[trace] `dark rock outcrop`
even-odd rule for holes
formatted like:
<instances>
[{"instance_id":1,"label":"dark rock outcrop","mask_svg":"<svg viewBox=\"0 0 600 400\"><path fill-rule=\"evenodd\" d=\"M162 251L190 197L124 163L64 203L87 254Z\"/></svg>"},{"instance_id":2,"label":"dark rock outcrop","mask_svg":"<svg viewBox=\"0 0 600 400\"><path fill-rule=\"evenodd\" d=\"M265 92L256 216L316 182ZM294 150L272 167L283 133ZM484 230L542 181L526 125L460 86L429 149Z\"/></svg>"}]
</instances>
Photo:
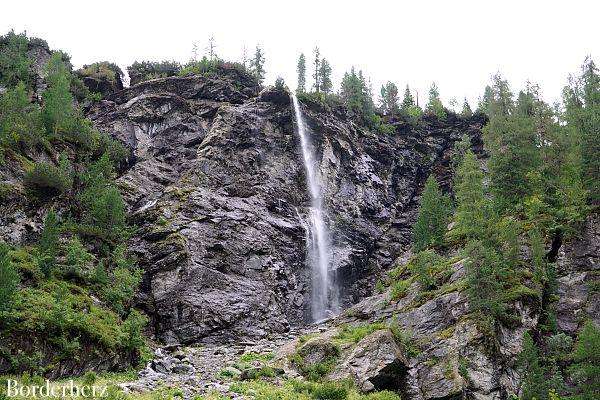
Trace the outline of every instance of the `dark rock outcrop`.
<instances>
[{"instance_id":1,"label":"dark rock outcrop","mask_svg":"<svg viewBox=\"0 0 600 400\"><path fill-rule=\"evenodd\" d=\"M217 341L259 337L307 322L310 274L306 265L305 224L309 200L305 186L305 179L289 96L284 92L269 88L259 94L254 80L233 69L218 75L163 78L148 81L116 93L91 107L87 113L97 127L123 140L132 150L131 168L119 179L140 232L132 244L146 272L139 301L152 317L155 335L166 342ZM310 103L304 110L317 152L334 249L334 262L343 304L353 303L370 293L378 274L388 269L401 251L410 243L410 229L420 188L432 168L442 176L447 172L451 145L466 132L476 144L484 118L461 119L451 116L446 122L426 118L419 127L403 126L397 135L378 135L353 124L341 111Z\"/></svg>"}]
</instances>

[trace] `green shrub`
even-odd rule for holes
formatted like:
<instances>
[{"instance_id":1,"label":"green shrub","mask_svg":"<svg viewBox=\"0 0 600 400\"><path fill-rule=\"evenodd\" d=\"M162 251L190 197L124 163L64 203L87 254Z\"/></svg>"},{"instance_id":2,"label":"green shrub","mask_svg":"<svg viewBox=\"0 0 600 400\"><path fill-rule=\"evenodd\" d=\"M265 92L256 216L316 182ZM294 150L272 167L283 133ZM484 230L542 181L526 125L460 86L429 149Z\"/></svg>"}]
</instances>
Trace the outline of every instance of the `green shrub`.
<instances>
[{"instance_id":1,"label":"green shrub","mask_svg":"<svg viewBox=\"0 0 600 400\"><path fill-rule=\"evenodd\" d=\"M340 384L332 382L326 382L316 386L312 393L312 398L316 400L345 400L348 396L348 389Z\"/></svg>"},{"instance_id":2,"label":"green shrub","mask_svg":"<svg viewBox=\"0 0 600 400\"><path fill-rule=\"evenodd\" d=\"M73 108L73 98L70 92L70 88L71 74L67 67L64 63L60 54L55 52L48 63L47 68L48 78L47 76L48 88L43 94L44 105L42 113L48 134L67 133L73 131L76 123L75 111Z\"/></svg>"},{"instance_id":3,"label":"green shrub","mask_svg":"<svg viewBox=\"0 0 600 400\"><path fill-rule=\"evenodd\" d=\"M127 257L125 253L125 247L120 244L113 252L112 256L115 267L110 274L107 285L102 286L100 296L115 310L120 314L124 313L132 299L141 280L142 274L141 270L135 266L135 260Z\"/></svg>"},{"instance_id":4,"label":"green shrub","mask_svg":"<svg viewBox=\"0 0 600 400\"><path fill-rule=\"evenodd\" d=\"M82 77L89 77L97 79L107 80L111 82L117 82L117 77L120 81L123 76L122 70L116 64L106 61L101 62L97 62L89 65L84 65L81 69L77 71L77 74Z\"/></svg>"},{"instance_id":5,"label":"green shrub","mask_svg":"<svg viewBox=\"0 0 600 400\"><path fill-rule=\"evenodd\" d=\"M572 356L573 360L573 364L569 370L573 379L576 384L576 399L587 400L598 399L600 395L600 329L591 321L587 321L578 336L576 346Z\"/></svg>"},{"instance_id":6,"label":"green shrub","mask_svg":"<svg viewBox=\"0 0 600 400\"><path fill-rule=\"evenodd\" d=\"M418 217L413 229L414 245L416 251L420 251L430 246L438 246L442 244L449 220L450 212L450 201L447 195L443 195L436 180L433 175L430 175L426 182L421 198Z\"/></svg>"},{"instance_id":7,"label":"green shrub","mask_svg":"<svg viewBox=\"0 0 600 400\"><path fill-rule=\"evenodd\" d=\"M29 194L33 197L42 200L63 194L71 188L73 183L73 179L69 172L46 162L40 162L35 164L33 169L25 174L24 180L24 184Z\"/></svg>"},{"instance_id":8,"label":"green shrub","mask_svg":"<svg viewBox=\"0 0 600 400\"><path fill-rule=\"evenodd\" d=\"M20 279L20 276L10 259L8 246L3 243L0 243L0 320L1 318L1 313L10 309L18 292L18 287Z\"/></svg>"},{"instance_id":9,"label":"green shrub","mask_svg":"<svg viewBox=\"0 0 600 400\"><path fill-rule=\"evenodd\" d=\"M27 148L37 144L42 140L43 128L40 111L38 106L29 102L26 86L21 81L12 89L10 89L0 97L0 146L18 148L20 144Z\"/></svg>"},{"instance_id":10,"label":"green shrub","mask_svg":"<svg viewBox=\"0 0 600 400\"><path fill-rule=\"evenodd\" d=\"M334 340L343 343L357 343L365 337L378 330L386 329L385 324L381 323L373 323L371 324L366 324L354 326L348 325L343 325L337 334L334 338Z\"/></svg>"},{"instance_id":11,"label":"green shrub","mask_svg":"<svg viewBox=\"0 0 600 400\"><path fill-rule=\"evenodd\" d=\"M6 86L11 87L16 85L20 82L29 83L31 79L29 70L30 62L27 56L28 44L28 40L25 33L15 34L13 30L5 35L0 37L0 83Z\"/></svg>"},{"instance_id":12,"label":"green shrub","mask_svg":"<svg viewBox=\"0 0 600 400\"><path fill-rule=\"evenodd\" d=\"M145 81L153 79L174 76L178 75L178 74L181 69L181 65L175 61L167 61L155 62L147 61L137 62L137 61L127 68L130 79L130 83L132 86Z\"/></svg>"},{"instance_id":13,"label":"green shrub","mask_svg":"<svg viewBox=\"0 0 600 400\"><path fill-rule=\"evenodd\" d=\"M406 295L406 293L413 281L412 279L406 279L404 280L398 280L394 281L391 287L391 299L395 301L400 299Z\"/></svg>"}]
</instances>

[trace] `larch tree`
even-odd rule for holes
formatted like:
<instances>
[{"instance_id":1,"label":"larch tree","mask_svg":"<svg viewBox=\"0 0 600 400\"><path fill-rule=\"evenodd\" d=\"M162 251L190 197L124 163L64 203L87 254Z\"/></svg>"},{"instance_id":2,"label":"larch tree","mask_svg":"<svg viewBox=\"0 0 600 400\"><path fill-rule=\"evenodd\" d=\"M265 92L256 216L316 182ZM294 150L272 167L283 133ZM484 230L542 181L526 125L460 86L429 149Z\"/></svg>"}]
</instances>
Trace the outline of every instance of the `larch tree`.
<instances>
[{"instance_id":1,"label":"larch tree","mask_svg":"<svg viewBox=\"0 0 600 400\"><path fill-rule=\"evenodd\" d=\"M297 93L304 93L306 90L306 62L305 57L303 53L301 53L298 59L297 66L297 90L296 88Z\"/></svg>"}]
</instances>

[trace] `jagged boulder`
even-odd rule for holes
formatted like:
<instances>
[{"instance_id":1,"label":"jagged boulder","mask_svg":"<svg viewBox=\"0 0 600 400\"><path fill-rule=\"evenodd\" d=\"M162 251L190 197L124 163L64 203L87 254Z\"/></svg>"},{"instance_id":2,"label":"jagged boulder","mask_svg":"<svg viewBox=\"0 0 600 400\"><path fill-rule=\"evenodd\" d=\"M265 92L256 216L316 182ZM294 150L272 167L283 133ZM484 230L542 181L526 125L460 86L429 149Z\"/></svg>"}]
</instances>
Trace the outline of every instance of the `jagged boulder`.
<instances>
[{"instance_id":1,"label":"jagged boulder","mask_svg":"<svg viewBox=\"0 0 600 400\"><path fill-rule=\"evenodd\" d=\"M373 390L398 390L405 386L408 367L408 360L403 351L394 338L391 331L386 328L375 332L362 339L350 353L332 376L335 379L351 378L363 392L369 392Z\"/></svg>"}]
</instances>

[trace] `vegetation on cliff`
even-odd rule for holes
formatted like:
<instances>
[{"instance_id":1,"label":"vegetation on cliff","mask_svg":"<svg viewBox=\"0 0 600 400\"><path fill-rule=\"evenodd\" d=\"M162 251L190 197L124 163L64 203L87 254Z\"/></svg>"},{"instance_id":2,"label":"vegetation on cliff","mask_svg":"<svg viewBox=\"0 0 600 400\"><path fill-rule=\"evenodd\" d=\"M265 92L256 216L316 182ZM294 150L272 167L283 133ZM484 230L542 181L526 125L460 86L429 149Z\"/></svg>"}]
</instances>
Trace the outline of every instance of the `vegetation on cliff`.
<instances>
[{"instance_id":1,"label":"vegetation on cliff","mask_svg":"<svg viewBox=\"0 0 600 400\"><path fill-rule=\"evenodd\" d=\"M0 356L0 369L4 372L28 371L32 373L52 374L59 363L68 363L74 373L85 369L86 361L95 354L117 357L134 362L145 342L141 334L146 318L131 307L131 301L142 275L123 243L133 231L126 221L125 205L114 182L115 170L124 162L127 152L121 144L93 129L76 104L72 83L76 79L63 53L53 52L45 68L45 82L47 86L41 93L41 101L36 100L27 49L37 42L12 32L0 38L2 82L6 89L0 99L0 164L13 174L3 175L10 189L5 191L2 202L25 202L45 213L42 230L29 242L21 245L0 243ZM92 72L116 72L99 65Z\"/></svg>"}]
</instances>

